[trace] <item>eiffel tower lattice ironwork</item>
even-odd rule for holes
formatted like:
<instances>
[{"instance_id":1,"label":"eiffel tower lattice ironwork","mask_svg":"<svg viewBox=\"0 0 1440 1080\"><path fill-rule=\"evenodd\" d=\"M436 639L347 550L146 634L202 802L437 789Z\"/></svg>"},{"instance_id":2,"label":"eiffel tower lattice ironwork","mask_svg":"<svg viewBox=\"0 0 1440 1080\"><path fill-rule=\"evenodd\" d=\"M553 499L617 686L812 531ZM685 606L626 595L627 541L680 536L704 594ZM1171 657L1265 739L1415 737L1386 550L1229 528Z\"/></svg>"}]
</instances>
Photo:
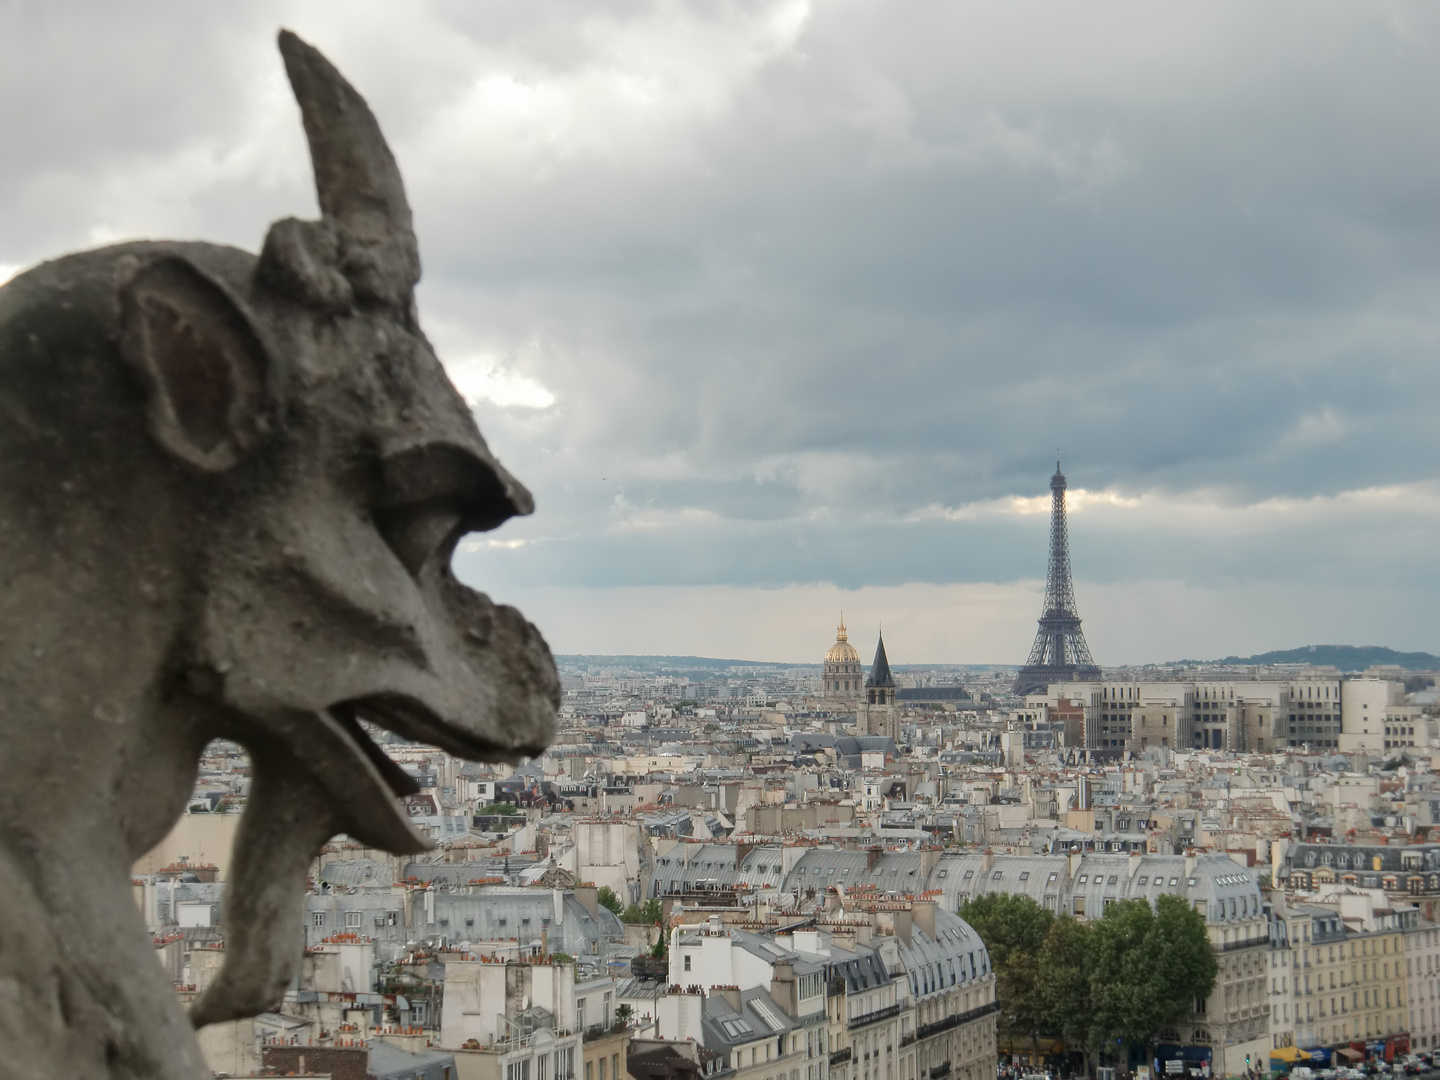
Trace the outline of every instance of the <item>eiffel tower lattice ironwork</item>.
<instances>
[{"instance_id":1,"label":"eiffel tower lattice ironwork","mask_svg":"<svg viewBox=\"0 0 1440 1080\"><path fill-rule=\"evenodd\" d=\"M1037 635L1026 663L1017 674L1013 689L1016 696L1044 690L1050 683L1096 680L1101 677L1100 669L1093 661L1081 630L1081 621L1077 613L1070 567L1065 504L1066 479L1057 460L1057 470L1050 482L1052 497L1050 544L1045 597Z\"/></svg>"}]
</instances>

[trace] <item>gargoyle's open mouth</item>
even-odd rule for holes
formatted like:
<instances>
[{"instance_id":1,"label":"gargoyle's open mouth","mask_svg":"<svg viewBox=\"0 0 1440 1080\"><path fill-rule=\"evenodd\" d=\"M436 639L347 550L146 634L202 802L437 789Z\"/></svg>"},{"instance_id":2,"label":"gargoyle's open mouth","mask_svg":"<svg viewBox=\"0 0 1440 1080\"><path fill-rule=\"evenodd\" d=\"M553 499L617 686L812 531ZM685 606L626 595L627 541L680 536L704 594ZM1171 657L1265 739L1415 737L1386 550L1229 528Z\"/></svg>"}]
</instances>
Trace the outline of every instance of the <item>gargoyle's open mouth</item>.
<instances>
[{"instance_id":1,"label":"gargoyle's open mouth","mask_svg":"<svg viewBox=\"0 0 1440 1080\"><path fill-rule=\"evenodd\" d=\"M348 700L329 707L329 713L366 759L370 761L397 797L412 795L420 791L417 782L389 757L365 730L362 720L413 741L434 746L460 757L472 760L504 760L516 756L516 748L502 745L447 724L422 704L406 696L383 694Z\"/></svg>"}]
</instances>

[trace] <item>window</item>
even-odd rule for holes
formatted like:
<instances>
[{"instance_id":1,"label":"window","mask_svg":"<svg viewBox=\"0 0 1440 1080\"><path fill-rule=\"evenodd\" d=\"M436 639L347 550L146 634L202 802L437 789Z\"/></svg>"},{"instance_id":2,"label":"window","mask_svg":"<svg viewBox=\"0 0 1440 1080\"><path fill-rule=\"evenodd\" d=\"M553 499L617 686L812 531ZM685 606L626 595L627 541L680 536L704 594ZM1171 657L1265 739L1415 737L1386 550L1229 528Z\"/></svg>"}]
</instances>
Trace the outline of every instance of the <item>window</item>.
<instances>
[{"instance_id":1,"label":"window","mask_svg":"<svg viewBox=\"0 0 1440 1080\"><path fill-rule=\"evenodd\" d=\"M1022 871L1019 875L1019 881L1023 882L1028 880L1029 876L1029 871Z\"/></svg>"},{"instance_id":2,"label":"window","mask_svg":"<svg viewBox=\"0 0 1440 1080\"><path fill-rule=\"evenodd\" d=\"M1116 884L1118 879L1117 875L1110 875L1108 878L1108 884L1112 885Z\"/></svg>"},{"instance_id":3,"label":"window","mask_svg":"<svg viewBox=\"0 0 1440 1080\"><path fill-rule=\"evenodd\" d=\"M1179 882L1178 877L1173 877L1169 879L1169 886L1174 887L1178 886Z\"/></svg>"},{"instance_id":4,"label":"window","mask_svg":"<svg viewBox=\"0 0 1440 1080\"><path fill-rule=\"evenodd\" d=\"M1148 881L1148 875L1139 877L1137 881L1137 887L1143 887L1147 885Z\"/></svg>"},{"instance_id":5,"label":"window","mask_svg":"<svg viewBox=\"0 0 1440 1080\"><path fill-rule=\"evenodd\" d=\"M362 913L358 911L347 911L345 914L345 926L348 928L359 928L361 925Z\"/></svg>"},{"instance_id":6,"label":"window","mask_svg":"<svg viewBox=\"0 0 1440 1080\"><path fill-rule=\"evenodd\" d=\"M995 870L992 875L992 880L1001 880L1003 872L1000 870Z\"/></svg>"},{"instance_id":7,"label":"window","mask_svg":"<svg viewBox=\"0 0 1440 1080\"><path fill-rule=\"evenodd\" d=\"M685 953L683 961L683 969L686 971L690 971L692 967L692 960L691 955Z\"/></svg>"},{"instance_id":8,"label":"window","mask_svg":"<svg viewBox=\"0 0 1440 1080\"><path fill-rule=\"evenodd\" d=\"M312 912L312 926L319 928L323 927L325 924L325 916L323 912Z\"/></svg>"},{"instance_id":9,"label":"window","mask_svg":"<svg viewBox=\"0 0 1440 1080\"><path fill-rule=\"evenodd\" d=\"M1078 879L1078 884L1083 885L1087 883L1088 879L1088 875L1081 874Z\"/></svg>"},{"instance_id":10,"label":"window","mask_svg":"<svg viewBox=\"0 0 1440 1080\"><path fill-rule=\"evenodd\" d=\"M948 870L946 869L940 869L938 873L938 878L944 879L947 876ZM848 873L848 869L846 872Z\"/></svg>"},{"instance_id":11,"label":"window","mask_svg":"<svg viewBox=\"0 0 1440 1080\"><path fill-rule=\"evenodd\" d=\"M964 875L963 880L968 880L972 878L974 874L974 870L967 870Z\"/></svg>"},{"instance_id":12,"label":"window","mask_svg":"<svg viewBox=\"0 0 1440 1080\"><path fill-rule=\"evenodd\" d=\"M607 1072L607 1058L601 1057L598 1062L598 1080L606 1080Z\"/></svg>"}]
</instances>

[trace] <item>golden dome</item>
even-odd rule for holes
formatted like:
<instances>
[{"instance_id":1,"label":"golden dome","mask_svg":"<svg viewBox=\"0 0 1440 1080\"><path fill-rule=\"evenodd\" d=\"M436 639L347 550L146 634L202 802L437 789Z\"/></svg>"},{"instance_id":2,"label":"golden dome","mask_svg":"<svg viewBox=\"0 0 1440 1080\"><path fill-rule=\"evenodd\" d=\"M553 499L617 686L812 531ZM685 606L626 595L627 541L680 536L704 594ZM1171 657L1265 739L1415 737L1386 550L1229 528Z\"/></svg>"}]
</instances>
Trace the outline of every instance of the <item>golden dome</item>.
<instances>
[{"instance_id":1,"label":"golden dome","mask_svg":"<svg viewBox=\"0 0 1440 1080\"><path fill-rule=\"evenodd\" d=\"M858 653L848 642L846 629L843 618L837 630L837 640L827 653L825 659L825 664L858 664L860 660Z\"/></svg>"}]
</instances>

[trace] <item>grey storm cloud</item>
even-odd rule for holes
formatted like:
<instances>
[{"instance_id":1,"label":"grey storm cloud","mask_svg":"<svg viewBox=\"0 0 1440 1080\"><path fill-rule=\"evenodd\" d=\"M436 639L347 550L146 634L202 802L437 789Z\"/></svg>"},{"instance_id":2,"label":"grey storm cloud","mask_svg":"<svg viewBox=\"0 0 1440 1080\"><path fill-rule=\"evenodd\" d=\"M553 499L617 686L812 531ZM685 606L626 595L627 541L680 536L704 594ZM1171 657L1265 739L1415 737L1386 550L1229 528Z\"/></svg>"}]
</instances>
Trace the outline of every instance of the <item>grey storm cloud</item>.
<instances>
[{"instance_id":1,"label":"grey storm cloud","mask_svg":"<svg viewBox=\"0 0 1440 1080\"><path fill-rule=\"evenodd\" d=\"M1432 542L1440 511L1432 484L1440 454L1440 115L1440 12L1418 4L864 3L860 2L275 3L0 6L0 264L22 265L60 251L137 235L203 235L255 248L272 217L313 213L303 142L272 42L286 24L324 48L372 101L406 171L424 256L423 317L496 451L536 491L539 513L461 549L461 573L510 588L1011 582L1043 575L1046 483L1059 447L1073 488L1104 495L1072 520L1077 573L1092 580L1373 585L1427 606L1440 599Z\"/></svg>"}]
</instances>

